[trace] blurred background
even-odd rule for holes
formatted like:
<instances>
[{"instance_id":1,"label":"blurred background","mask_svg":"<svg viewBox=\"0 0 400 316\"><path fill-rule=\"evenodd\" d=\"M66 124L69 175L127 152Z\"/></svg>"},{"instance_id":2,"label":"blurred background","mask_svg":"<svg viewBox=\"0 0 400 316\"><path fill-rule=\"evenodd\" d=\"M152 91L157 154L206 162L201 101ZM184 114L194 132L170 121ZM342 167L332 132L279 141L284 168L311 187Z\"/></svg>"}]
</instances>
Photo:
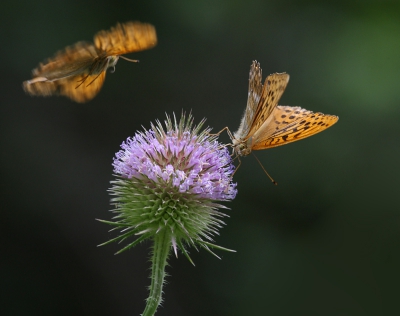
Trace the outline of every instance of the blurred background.
<instances>
[{"instance_id":1,"label":"blurred background","mask_svg":"<svg viewBox=\"0 0 400 316\"><path fill-rule=\"evenodd\" d=\"M192 266L183 256L170 258L163 305L156 315L391 315L398 314L400 225L399 192L400 162L400 90L398 79L400 68L400 3L396 1L299 1L295 0L199 1L101 1L52 0L32 1L15 0L2 3L0 13L1 57L0 155L1 191L1 315L139 315L144 308L149 283L149 243L144 243L118 256L114 256L120 245L96 246L117 234L108 232L110 227L94 219L111 219L108 190L112 178L112 159L124 139L158 119L163 120L166 113L191 111L198 123L204 116L216 132L226 126L235 131L246 106L249 68L253 59L260 61L264 76L274 72L288 72L292 78L279 104L305 107L309 110L338 115L341 119L335 126L320 134L288 146L256 152L257 156L279 185L273 186L253 157L245 157L234 179L238 184L239 195L228 204L230 218L215 243L233 249L238 253L217 252L223 257L220 261L204 251L190 251L197 267ZM120 60L114 74L108 73L102 91L89 103L77 104L64 97L29 97L21 88L22 81L30 79L32 69L59 50L80 40L91 40L96 32L131 19L155 24L159 41L156 48L127 56L140 60L139 65ZM229 142L224 133L219 140Z\"/></svg>"}]
</instances>

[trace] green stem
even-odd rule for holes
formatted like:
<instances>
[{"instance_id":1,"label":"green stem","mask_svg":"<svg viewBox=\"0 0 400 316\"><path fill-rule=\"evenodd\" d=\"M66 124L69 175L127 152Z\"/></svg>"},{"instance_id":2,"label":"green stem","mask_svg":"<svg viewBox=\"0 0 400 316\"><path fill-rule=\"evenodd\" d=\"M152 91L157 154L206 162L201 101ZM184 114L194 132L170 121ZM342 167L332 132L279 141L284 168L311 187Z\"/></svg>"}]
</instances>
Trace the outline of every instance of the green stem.
<instances>
[{"instance_id":1,"label":"green stem","mask_svg":"<svg viewBox=\"0 0 400 316\"><path fill-rule=\"evenodd\" d=\"M154 241L151 274L151 280L150 291L146 306L142 316L153 316L162 300L162 290L164 282L165 274L165 268L167 264L167 259L170 252L171 246L171 237L168 229L164 229L154 236Z\"/></svg>"}]
</instances>

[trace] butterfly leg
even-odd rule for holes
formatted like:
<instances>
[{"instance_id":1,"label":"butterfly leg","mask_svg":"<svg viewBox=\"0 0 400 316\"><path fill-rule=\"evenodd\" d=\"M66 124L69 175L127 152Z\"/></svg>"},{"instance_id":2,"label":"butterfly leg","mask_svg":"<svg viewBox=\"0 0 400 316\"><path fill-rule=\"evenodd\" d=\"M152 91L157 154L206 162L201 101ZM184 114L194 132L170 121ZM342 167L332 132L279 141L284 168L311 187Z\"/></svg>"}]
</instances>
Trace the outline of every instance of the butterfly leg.
<instances>
[{"instance_id":1,"label":"butterfly leg","mask_svg":"<svg viewBox=\"0 0 400 316\"><path fill-rule=\"evenodd\" d=\"M210 136L216 136L220 137L219 136L222 132L226 130L228 135L232 141L234 138L234 137L228 127L226 127L224 128L217 133L214 134L208 133ZM232 143L231 144L227 144L223 145L220 147L218 148L220 149L227 146L231 146L233 149L234 147ZM231 155L232 157L235 153L235 152L234 149Z\"/></svg>"},{"instance_id":2,"label":"butterfly leg","mask_svg":"<svg viewBox=\"0 0 400 316\"><path fill-rule=\"evenodd\" d=\"M237 158L239 162L238 166L236 167L234 172L232 173L231 178L232 179L234 175L237 171L241 165L241 160L239 155L235 155L237 156L233 159L236 159Z\"/></svg>"},{"instance_id":3,"label":"butterfly leg","mask_svg":"<svg viewBox=\"0 0 400 316\"><path fill-rule=\"evenodd\" d=\"M91 85L102 73L99 73L87 86Z\"/></svg>"},{"instance_id":4,"label":"butterfly leg","mask_svg":"<svg viewBox=\"0 0 400 316\"><path fill-rule=\"evenodd\" d=\"M214 136L219 136L222 132L226 130L228 135L232 140L233 136L228 127L224 127L223 129L218 132L214 134L209 133L209 135Z\"/></svg>"},{"instance_id":5,"label":"butterfly leg","mask_svg":"<svg viewBox=\"0 0 400 316\"><path fill-rule=\"evenodd\" d=\"M109 60L107 59L100 60L99 58L96 58L92 65L91 66L87 75L80 80L78 80L79 84L75 87L75 89L79 88L91 75L98 72L98 75L86 86L88 86L94 82L102 73L107 68Z\"/></svg>"},{"instance_id":6,"label":"butterfly leg","mask_svg":"<svg viewBox=\"0 0 400 316\"><path fill-rule=\"evenodd\" d=\"M209 133L210 136L216 136L220 137L219 136L222 132L226 130L227 133L231 140L234 140L235 138L228 127L225 127L217 133L213 134ZM233 148L233 144L228 144L231 145Z\"/></svg>"}]
</instances>

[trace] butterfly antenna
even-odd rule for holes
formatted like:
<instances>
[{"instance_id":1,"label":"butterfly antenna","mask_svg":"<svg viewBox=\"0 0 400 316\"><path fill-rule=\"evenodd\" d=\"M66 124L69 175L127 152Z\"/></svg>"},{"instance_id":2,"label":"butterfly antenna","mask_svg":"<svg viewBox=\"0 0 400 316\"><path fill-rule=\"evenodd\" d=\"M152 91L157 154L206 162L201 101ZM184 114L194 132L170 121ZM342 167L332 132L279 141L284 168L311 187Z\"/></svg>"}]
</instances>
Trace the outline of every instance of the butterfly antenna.
<instances>
[{"instance_id":1,"label":"butterfly antenna","mask_svg":"<svg viewBox=\"0 0 400 316\"><path fill-rule=\"evenodd\" d=\"M261 167L265 173L267 175L274 185L278 185L278 184L268 173L265 169L262 164L259 160L255 154L253 154L253 155Z\"/></svg>"},{"instance_id":2,"label":"butterfly antenna","mask_svg":"<svg viewBox=\"0 0 400 316\"><path fill-rule=\"evenodd\" d=\"M136 60L130 59L121 55L118 57L121 58L130 62L139 62L139 60Z\"/></svg>"}]
</instances>

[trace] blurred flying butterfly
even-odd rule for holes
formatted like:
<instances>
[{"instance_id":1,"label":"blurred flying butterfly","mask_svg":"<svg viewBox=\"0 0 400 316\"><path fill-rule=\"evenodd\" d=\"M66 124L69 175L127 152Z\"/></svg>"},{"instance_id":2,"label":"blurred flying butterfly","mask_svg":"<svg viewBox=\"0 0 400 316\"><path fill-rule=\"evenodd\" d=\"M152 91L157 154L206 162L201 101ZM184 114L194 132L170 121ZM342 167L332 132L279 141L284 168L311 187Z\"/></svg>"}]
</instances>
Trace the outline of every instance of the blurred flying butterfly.
<instances>
[{"instance_id":1,"label":"blurred flying butterfly","mask_svg":"<svg viewBox=\"0 0 400 316\"><path fill-rule=\"evenodd\" d=\"M106 71L109 67L115 68L116 63L120 57L128 61L137 62L137 60L132 60L120 55L145 50L154 47L157 42L157 38L155 29L153 25L137 22L129 22L121 24L119 23L108 31L100 31L94 37L94 43L81 41L56 53L54 57L49 59L44 63L40 63L38 67L32 71L33 75L33 79L23 82L23 87L25 91L31 95L49 96L52 95L63 95L77 102L82 103L89 101L97 95L101 88L105 79Z\"/></svg>"},{"instance_id":2,"label":"blurred flying butterfly","mask_svg":"<svg viewBox=\"0 0 400 316\"><path fill-rule=\"evenodd\" d=\"M265 80L264 85L262 85L262 73L260 65L257 61L253 61L250 69L248 99L246 109L238 130L233 135L228 131L231 138L234 151L238 156L246 156L250 154L252 150L261 150L279 146L303 139L316 134L326 129L334 124L338 121L338 117L334 115L327 115L319 112L315 113L299 107L283 106L277 105L289 81L289 75L285 73L275 73L268 76Z\"/></svg>"}]
</instances>

